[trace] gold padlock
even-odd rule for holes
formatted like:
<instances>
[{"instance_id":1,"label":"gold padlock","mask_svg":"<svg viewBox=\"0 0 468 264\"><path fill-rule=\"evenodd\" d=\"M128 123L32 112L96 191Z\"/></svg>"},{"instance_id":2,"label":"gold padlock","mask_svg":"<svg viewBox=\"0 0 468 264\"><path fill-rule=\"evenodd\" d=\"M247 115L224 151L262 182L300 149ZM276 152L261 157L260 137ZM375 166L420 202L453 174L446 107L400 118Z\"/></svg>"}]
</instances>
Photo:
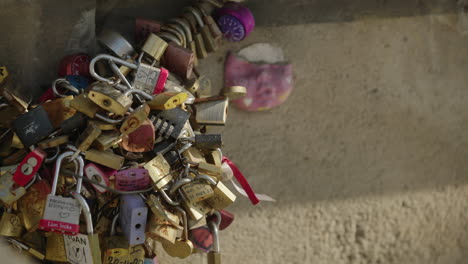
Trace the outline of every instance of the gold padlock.
<instances>
[{"instance_id":1,"label":"gold padlock","mask_svg":"<svg viewBox=\"0 0 468 264\"><path fill-rule=\"evenodd\" d=\"M189 240L188 235L189 230L188 229L188 219L185 212L182 208L178 207L175 207L179 212L183 221L184 227L183 233L182 237L177 239L174 243L169 243L164 241L162 244L164 249L168 255L173 256L171 257L185 258L191 255L193 251L193 245L191 241Z\"/></svg>"},{"instance_id":2,"label":"gold padlock","mask_svg":"<svg viewBox=\"0 0 468 264\"><path fill-rule=\"evenodd\" d=\"M198 78L194 77L194 78L187 80L187 82L185 84L185 89L194 95L198 90L200 87L200 83Z\"/></svg>"},{"instance_id":3,"label":"gold padlock","mask_svg":"<svg viewBox=\"0 0 468 264\"><path fill-rule=\"evenodd\" d=\"M151 109L156 110L167 110L172 109L184 103L187 98L188 98L188 94L184 92L176 93L178 92L165 92L160 94L159 94L152 99L154 100L149 101L148 104Z\"/></svg>"},{"instance_id":4,"label":"gold padlock","mask_svg":"<svg viewBox=\"0 0 468 264\"><path fill-rule=\"evenodd\" d=\"M206 162L206 161L202 152L198 149L194 147L191 147L182 153L182 154L184 157L195 163L199 163Z\"/></svg>"},{"instance_id":5,"label":"gold padlock","mask_svg":"<svg viewBox=\"0 0 468 264\"><path fill-rule=\"evenodd\" d=\"M161 57L164 53L168 46L168 43L163 40L163 39L152 33L150 33L141 50L156 60L159 61Z\"/></svg>"},{"instance_id":6,"label":"gold padlock","mask_svg":"<svg viewBox=\"0 0 468 264\"><path fill-rule=\"evenodd\" d=\"M182 186L181 188L185 198L190 204L193 203L199 202L213 196L214 192L210 185L198 181L194 181L189 183Z\"/></svg>"},{"instance_id":7,"label":"gold padlock","mask_svg":"<svg viewBox=\"0 0 468 264\"><path fill-rule=\"evenodd\" d=\"M108 149L115 145L116 145L122 141L122 134L117 131L113 130L115 131L109 131L102 133L94 140L93 145L97 150L103 151Z\"/></svg>"},{"instance_id":8,"label":"gold padlock","mask_svg":"<svg viewBox=\"0 0 468 264\"><path fill-rule=\"evenodd\" d=\"M150 176L154 184L155 183L156 184L156 188L160 189L166 185L172 180L172 176L170 172L171 167L167 161L163 156L164 155L159 154L154 158L150 161L145 164L143 168L147 169Z\"/></svg>"},{"instance_id":9,"label":"gold padlock","mask_svg":"<svg viewBox=\"0 0 468 264\"><path fill-rule=\"evenodd\" d=\"M42 141L38 143L38 147L42 149L44 149L53 148L66 143L69 142L69 136L67 135L62 135L64 136L59 136L50 138Z\"/></svg>"},{"instance_id":10,"label":"gold padlock","mask_svg":"<svg viewBox=\"0 0 468 264\"><path fill-rule=\"evenodd\" d=\"M85 153L85 159L99 164L104 166L118 170L122 167L125 160L124 157L120 156L108 151L101 151L93 149L88 149Z\"/></svg>"},{"instance_id":11,"label":"gold padlock","mask_svg":"<svg viewBox=\"0 0 468 264\"><path fill-rule=\"evenodd\" d=\"M120 132L124 135L127 135L133 132L139 128L147 118L150 111L150 107L148 105L144 104L137 108L131 113L128 116L122 124L120 128Z\"/></svg>"},{"instance_id":12,"label":"gold padlock","mask_svg":"<svg viewBox=\"0 0 468 264\"><path fill-rule=\"evenodd\" d=\"M132 104L132 96L128 94L128 96L111 86L105 83L98 82L91 85L89 96L91 100L102 108L110 112L114 113L118 115L124 115Z\"/></svg>"},{"instance_id":13,"label":"gold padlock","mask_svg":"<svg viewBox=\"0 0 468 264\"><path fill-rule=\"evenodd\" d=\"M61 123L71 117L75 114L77 110L69 106L72 100L73 100L73 96L66 96L68 97L59 98L43 103L42 106L47 113L48 116L52 123L55 128L59 127Z\"/></svg>"},{"instance_id":14,"label":"gold padlock","mask_svg":"<svg viewBox=\"0 0 468 264\"><path fill-rule=\"evenodd\" d=\"M116 127L115 125L110 123L98 120L88 120L88 125L93 125L104 131L110 130L114 130Z\"/></svg>"},{"instance_id":15,"label":"gold padlock","mask_svg":"<svg viewBox=\"0 0 468 264\"><path fill-rule=\"evenodd\" d=\"M50 261L61 262L66 262L68 261L65 248L65 244L63 234L53 233L51 232L46 235L47 239L46 250L45 259Z\"/></svg>"},{"instance_id":16,"label":"gold padlock","mask_svg":"<svg viewBox=\"0 0 468 264\"><path fill-rule=\"evenodd\" d=\"M220 166L218 166L204 162L200 162L198 165L198 168L199 172L208 174L208 175L216 177L218 180L221 176L222 172L222 170Z\"/></svg>"},{"instance_id":17,"label":"gold padlock","mask_svg":"<svg viewBox=\"0 0 468 264\"><path fill-rule=\"evenodd\" d=\"M13 213L9 212L4 212L0 220L0 234L1 236L12 237L19 237L21 236L24 229L22 225L21 220L19 216Z\"/></svg>"},{"instance_id":18,"label":"gold padlock","mask_svg":"<svg viewBox=\"0 0 468 264\"><path fill-rule=\"evenodd\" d=\"M147 234L152 238L159 241L166 241L171 243L175 243L176 238L178 231L175 227L157 216L151 213L149 219L147 226L147 230L148 230ZM172 222L179 223L179 218L177 215L167 212L167 215Z\"/></svg>"},{"instance_id":19,"label":"gold padlock","mask_svg":"<svg viewBox=\"0 0 468 264\"><path fill-rule=\"evenodd\" d=\"M41 219L45 206L46 200L48 195L51 191L49 184L44 180L39 180L34 183L28 190L26 194L18 201L18 210L20 213L21 219L25 228L30 232L34 231L36 230Z\"/></svg>"},{"instance_id":20,"label":"gold padlock","mask_svg":"<svg viewBox=\"0 0 468 264\"><path fill-rule=\"evenodd\" d=\"M92 101L90 99L86 93L83 93L73 98L73 100L69 101L69 106L77 111L82 113L89 117L90 118L94 118L100 107L97 105Z\"/></svg>"},{"instance_id":21,"label":"gold padlock","mask_svg":"<svg viewBox=\"0 0 468 264\"><path fill-rule=\"evenodd\" d=\"M194 203L189 203L188 201L184 201L182 205L186 210L190 218L196 221L199 221L207 215L214 209L208 205L206 201L202 201Z\"/></svg>"},{"instance_id":22,"label":"gold padlock","mask_svg":"<svg viewBox=\"0 0 468 264\"><path fill-rule=\"evenodd\" d=\"M210 206L217 210L221 210L232 204L236 200L236 196L220 181L218 181L216 185L213 189L214 193L215 194L211 197L205 200Z\"/></svg>"},{"instance_id":23,"label":"gold padlock","mask_svg":"<svg viewBox=\"0 0 468 264\"><path fill-rule=\"evenodd\" d=\"M77 141L78 149L78 150L83 151L85 151L90 148L91 145L98 136L103 132L98 127L92 124L90 125L88 125L88 126L85 130L79 137Z\"/></svg>"}]
</instances>

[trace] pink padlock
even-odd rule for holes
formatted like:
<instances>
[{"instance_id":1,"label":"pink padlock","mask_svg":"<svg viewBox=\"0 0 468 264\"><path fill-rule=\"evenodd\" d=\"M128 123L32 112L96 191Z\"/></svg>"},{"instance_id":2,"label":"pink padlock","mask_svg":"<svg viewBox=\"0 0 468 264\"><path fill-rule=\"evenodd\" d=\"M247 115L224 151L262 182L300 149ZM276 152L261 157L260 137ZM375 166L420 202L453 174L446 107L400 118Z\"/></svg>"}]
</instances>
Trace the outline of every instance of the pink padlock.
<instances>
[{"instance_id":1,"label":"pink padlock","mask_svg":"<svg viewBox=\"0 0 468 264\"><path fill-rule=\"evenodd\" d=\"M147 170L143 168L129 168L131 169L122 170L115 174L115 189L122 191L136 191L143 190L149 187L151 183L151 178L150 180L149 174Z\"/></svg>"},{"instance_id":2,"label":"pink padlock","mask_svg":"<svg viewBox=\"0 0 468 264\"><path fill-rule=\"evenodd\" d=\"M114 175L117 171L113 169L106 167L101 166L91 163L90 163L85 166L84 171L87 178L94 181L98 182L102 185L109 187L109 178ZM102 186L96 184L92 184L93 188L98 192L100 193L104 193L108 190Z\"/></svg>"}]
</instances>

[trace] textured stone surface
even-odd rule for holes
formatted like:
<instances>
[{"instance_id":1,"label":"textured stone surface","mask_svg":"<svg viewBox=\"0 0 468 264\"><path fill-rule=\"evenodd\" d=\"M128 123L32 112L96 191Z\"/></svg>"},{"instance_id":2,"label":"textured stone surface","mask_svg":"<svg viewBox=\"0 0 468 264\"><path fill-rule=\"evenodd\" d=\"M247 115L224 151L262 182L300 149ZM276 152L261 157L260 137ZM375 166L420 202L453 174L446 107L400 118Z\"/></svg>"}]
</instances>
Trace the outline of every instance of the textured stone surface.
<instances>
[{"instance_id":1,"label":"textured stone surface","mask_svg":"<svg viewBox=\"0 0 468 264\"><path fill-rule=\"evenodd\" d=\"M321 16L319 10L311 9L312 19L297 24L306 12L292 15L288 25L271 27L275 19L277 4L272 4L269 11L264 1L252 1L262 23L244 43L227 45L202 63L200 71L213 78L214 87L222 89L222 64L226 50L234 50L256 42L270 42L282 47L295 68L295 90L288 101L279 108L259 113L246 113L231 108L226 128L224 153L237 163L258 192L270 194L278 200L276 204L265 203L253 208L246 199L238 198L238 203L229 209L237 217L232 226L221 232L223 263L390 263L427 264L466 263L468 256L468 185L468 133L468 88L468 17L453 11L454 0L432 12L424 1L408 1L406 8L402 1L362 1L361 11L373 17L346 15L359 8L352 4L310 1L328 11ZM186 260L170 259L161 250L161 263L206 263L205 256L193 256ZM115 9L131 18L135 14L136 6L131 7L133 11L123 12L126 4ZM24 38L15 30L10 41ZM301 11L305 7L297 3L291 10ZM30 9L31 15L39 11ZM19 60L18 67L25 62Z\"/></svg>"}]
</instances>

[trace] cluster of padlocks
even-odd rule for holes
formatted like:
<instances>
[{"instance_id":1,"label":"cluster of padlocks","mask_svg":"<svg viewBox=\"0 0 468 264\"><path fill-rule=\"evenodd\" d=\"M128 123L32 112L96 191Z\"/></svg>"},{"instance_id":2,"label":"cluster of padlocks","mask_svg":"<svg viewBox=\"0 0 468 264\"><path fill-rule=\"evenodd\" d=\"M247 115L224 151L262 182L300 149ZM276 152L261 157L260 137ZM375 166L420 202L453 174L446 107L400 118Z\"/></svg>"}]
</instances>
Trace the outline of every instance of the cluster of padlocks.
<instances>
[{"instance_id":1,"label":"cluster of padlocks","mask_svg":"<svg viewBox=\"0 0 468 264\"><path fill-rule=\"evenodd\" d=\"M218 1L206 1L186 8L181 16L165 24L145 19L136 19L137 41L141 39L141 44L134 47L118 33L105 30L97 39L109 51L92 58L84 54L75 54L64 58L60 64L59 77L45 94L32 104L16 88L5 66L0 68L0 159L0 199L3 211L0 221L0 233L7 241L43 262L95 263L157 263L156 251L160 247L173 257L185 258L195 253L208 253L208 263L220 263L218 231L226 228L233 220L233 215L223 209L235 202L236 195L224 184L235 176L243 188L237 187L256 204L258 200L245 179L232 162L221 153L222 135L210 132L214 126L225 126L229 99L242 97L246 93L245 86L226 87L220 95L207 94L211 82L196 71L197 60L216 50L225 35L239 41L253 28L235 28L228 34L230 20L242 21L241 17L236 18L235 12L245 12L241 6L231 3L219 12L221 30L210 14Z\"/></svg>"}]
</instances>

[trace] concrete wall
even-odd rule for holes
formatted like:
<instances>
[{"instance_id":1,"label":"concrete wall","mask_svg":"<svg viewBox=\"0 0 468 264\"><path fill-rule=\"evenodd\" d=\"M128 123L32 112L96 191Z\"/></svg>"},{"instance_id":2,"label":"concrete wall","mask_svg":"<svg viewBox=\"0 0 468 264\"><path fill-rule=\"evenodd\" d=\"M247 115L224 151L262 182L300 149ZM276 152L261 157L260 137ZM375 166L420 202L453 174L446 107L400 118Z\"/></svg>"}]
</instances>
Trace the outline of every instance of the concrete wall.
<instances>
[{"instance_id":1,"label":"concrete wall","mask_svg":"<svg viewBox=\"0 0 468 264\"><path fill-rule=\"evenodd\" d=\"M222 88L222 64L226 50L235 50L250 43L270 42L282 46L295 68L295 90L288 101L279 108L260 113L246 113L231 108L225 134L225 154L237 163L257 191L270 194L277 199L277 203L263 203L254 208L242 197L230 210L237 216L234 224L221 234L224 263L466 263L468 256L467 210L468 152L468 88L468 17L464 12L463 1L360 1L356 3L349 1L250 1L261 26L242 44L230 44L203 62L200 70L212 78L216 88ZM138 2L120 1L110 8L98 9L98 21L103 24L120 21L119 27L130 30L133 16L139 12L138 5L169 7L167 2ZM20 32L30 32L29 26L39 22L38 9L30 8L30 2L20 2L24 5L17 9L25 12L27 29L8 31L12 38L2 38L1 47L10 42L8 57L23 56L14 44L27 37ZM161 250L161 263L206 263L204 256L195 256L183 261L168 258ZM69 33L66 29L53 31L60 47L66 44L58 37ZM19 73L27 63L25 58L12 65ZM26 51L36 50L37 38L32 38ZM143 8L142 12L152 17L152 9ZM58 53L48 55L58 60ZM45 30L47 23L39 25ZM8 21L16 21L12 15ZM48 48L55 49L54 42ZM0 14L9 13L1 9Z\"/></svg>"}]
</instances>

